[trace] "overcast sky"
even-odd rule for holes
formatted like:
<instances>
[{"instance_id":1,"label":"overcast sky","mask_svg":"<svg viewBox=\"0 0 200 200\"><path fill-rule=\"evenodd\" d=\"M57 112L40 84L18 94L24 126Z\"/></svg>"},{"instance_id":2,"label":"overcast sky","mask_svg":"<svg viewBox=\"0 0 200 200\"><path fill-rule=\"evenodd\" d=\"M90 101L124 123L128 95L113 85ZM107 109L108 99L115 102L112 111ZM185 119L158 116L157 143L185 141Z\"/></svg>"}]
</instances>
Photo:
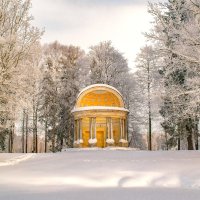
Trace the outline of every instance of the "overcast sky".
<instances>
[{"instance_id":1,"label":"overcast sky","mask_svg":"<svg viewBox=\"0 0 200 200\"><path fill-rule=\"evenodd\" d=\"M123 53L128 62L130 68L134 69L134 62L136 55L141 47L145 44L145 39L141 32L148 31L151 27L150 21L153 21L147 11L147 0L32 0L32 7L31 12L35 19L34 24L40 28L45 28L45 33L42 39L42 43L48 43L56 40L66 45L70 44L77 45L84 49L87 53L90 46L97 44L101 41L110 40L112 41L114 47ZM150 0L150 2L154 2L157 0Z\"/></svg>"}]
</instances>

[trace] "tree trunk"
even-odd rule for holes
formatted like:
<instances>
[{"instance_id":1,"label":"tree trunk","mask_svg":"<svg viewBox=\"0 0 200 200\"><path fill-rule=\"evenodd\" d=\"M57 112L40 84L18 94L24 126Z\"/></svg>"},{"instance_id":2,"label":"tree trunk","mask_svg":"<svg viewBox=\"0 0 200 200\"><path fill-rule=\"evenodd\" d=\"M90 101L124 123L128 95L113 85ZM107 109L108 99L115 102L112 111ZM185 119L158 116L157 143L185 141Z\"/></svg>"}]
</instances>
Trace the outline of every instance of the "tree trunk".
<instances>
[{"instance_id":1,"label":"tree trunk","mask_svg":"<svg viewBox=\"0 0 200 200\"><path fill-rule=\"evenodd\" d=\"M8 137L9 135L8 140L8 153L11 153L11 130L9 130L9 134Z\"/></svg>"},{"instance_id":2,"label":"tree trunk","mask_svg":"<svg viewBox=\"0 0 200 200\"><path fill-rule=\"evenodd\" d=\"M148 73L148 87L147 85L148 89L147 87L148 91L148 118L149 122L148 125L149 123L148 132L148 150L150 150L151 152L152 148L152 126L151 111L151 104L150 89L150 73L149 62L148 64L148 69L147 67Z\"/></svg>"},{"instance_id":3,"label":"tree trunk","mask_svg":"<svg viewBox=\"0 0 200 200\"><path fill-rule=\"evenodd\" d=\"M25 116L26 118L25 113L25 108L23 111L22 127L22 153L24 153L24 149L25 137Z\"/></svg>"},{"instance_id":4,"label":"tree trunk","mask_svg":"<svg viewBox=\"0 0 200 200\"><path fill-rule=\"evenodd\" d=\"M25 140L25 153L28 153L28 111L26 111L26 121L25 126L26 132L25 130L26 135Z\"/></svg>"},{"instance_id":5,"label":"tree trunk","mask_svg":"<svg viewBox=\"0 0 200 200\"><path fill-rule=\"evenodd\" d=\"M36 110L36 116L34 117L36 117L35 121L36 119L35 133L35 146L36 144L35 149L35 153L38 153L38 134L37 127L38 115L37 108Z\"/></svg>"},{"instance_id":6,"label":"tree trunk","mask_svg":"<svg viewBox=\"0 0 200 200\"><path fill-rule=\"evenodd\" d=\"M151 136L152 138L151 127L152 129L151 124L151 115L149 112L149 135L148 140L149 138L148 146L148 150L150 150L151 152L152 148L152 140Z\"/></svg>"},{"instance_id":7,"label":"tree trunk","mask_svg":"<svg viewBox=\"0 0 200 200\"><path fill-rule=\"evenodd\" d=\"M194 150L193 143L192 134L190 134L187 138L188 146L188 150Z\"/></svg>"},{"instance_id":8,"label":"tree trunk","mask_svg":"<svg viewBox=\"0 0 200 200\"><path fill-rule=\"evenodd\" d=\"M53 129L51 130L52 132L51 136L52 134L52 152L55 152L55 144L56 134L55 130L56 132L55 126L55 122L53 125Z\"/></svg>"},{"instance_id":9,"label":"tree trunk","mask_svg":"<svg viewBox=\"0 0 200 200\"><path fill-rule=\"evenodd\" d=\"M198 137L197 135L197 139L195 145L195 149L198 150L199 150L199 148Z\"/></svg>"},{"instance_id":10,"label":"tree trunk","mask_svg":"<svg viewBox=\"0 0 200 200\"><path fill-rule=\"evenodd\" d=\"M9 153L13 153L13 149L14 137L14 122L12 122L12 124L10 128L9 134L8 145L8 151Z\"/></svg>"},{"instance_id":11,"label":"tree trunk","mask_svg":"<svg viewBox=\"0 0 200 200\"><path fill-rule=\"evenodd\" d=\"M47 130L48 132L47 127L47 118L45 118L45 149L44 150L46 154L47 151Z\"/></svg>"},{"instance_id":12,"label":"tree trunk","mask_svg":"<svg viewBox=\"0 0 200 200\"><path fill-rule=\"evenodd\" d=\"M32 115L33 120L32 118L33 122L32 120L33 126L33 133L32 138L33 136L32 147L32 153L35 153L35 110L34 101L33 103L33 117Z\"/></svg>"},{"instance_id":13,"label":"tree trunk","mask_svg":"<svg viewBox=\"0 0 200 200\"><path fill-rule=\"evenodd\" d=\"M178 150L180 150L180 137L178 137Z\"/></svg>"},{"instance_id":14,"label":"tree trunk","mask_svg":"<svg viewBox=\"0 0 200 200\"><path fill-rule=\"evenodd\" d=\"M14 150L14 140L15 130L15 126L14 121L12 125L11 138L11 151L13 154Z\"/></svg>"},{"instance_id":15,"label":"tree trunk","mask_svg":"<svg viewBox=\"0 0 200 200\"><path fill-rule=\"evenodd\" d=\"M11 153L12 153L12 129L10 129L9 132L8 147L8 152Z\"/></svg>"},{"instance_id":16,"label":"tree trunk","mask_svg":"<svg viewBox=\"0 0 200 200\"><path fill-rule=\"evenodd\" d=\"M60 151L62 151L63 145L63 138L61 138L60 145Z\"/></svg>"},{"instance_id":17,"label":"tree trunk","mask_svg":"<svg viewBox=\"0 0 200 200\"><path fill-rule=\"evenodd\" d=\"M55 139L54 134L55 136L54 131L55 130L52 130L52 152L55 152Z\"/></svg>"},{"instance_id":18,"label":"tree trunk","mask_svg":"<svg viewBox=\"0 0 200 200\"><path fill-rule=\"evenodd\" d=\"M38 143L37 138L37 119L38 121L37 116L37 106L33 105L33 152L36 153L37 153L37 141Z\"/></svg>"},{"instance_id":19,"label":"tree trunk","mask_svg":"<svg viewBox=\"0 0 200 200\"><path fill-rule=\"evenodd\" d=\"M185 125L186 131L188 134L187 140L188 144L188 150L194 150L193 143L193 133L194 119L193 121L190 117L186 122L186 127Z\"/></svg>"},{"instance_id":20,"label":"tree trunk","mask_svg":"<svg viewBox=\"0 0 200 200\"><path fill-rule=\"evenodd\" d=\"M166 150L169 150L168 143L168 137L166 131L165 132L165 140L166 146Z\"/></svg>"},{"instance_id":21,"label":"tree trunk","mask_svg":"<svg viewBox=\"0 0 200 200\"><path fill-rule=\"evenodd\" d=\"M195 141L195 149L198 150L199 150L199 145L198 138L199 140L198 126L199 121L197 117L196 116L194 129Z\"/></svg>"}]
</instances>

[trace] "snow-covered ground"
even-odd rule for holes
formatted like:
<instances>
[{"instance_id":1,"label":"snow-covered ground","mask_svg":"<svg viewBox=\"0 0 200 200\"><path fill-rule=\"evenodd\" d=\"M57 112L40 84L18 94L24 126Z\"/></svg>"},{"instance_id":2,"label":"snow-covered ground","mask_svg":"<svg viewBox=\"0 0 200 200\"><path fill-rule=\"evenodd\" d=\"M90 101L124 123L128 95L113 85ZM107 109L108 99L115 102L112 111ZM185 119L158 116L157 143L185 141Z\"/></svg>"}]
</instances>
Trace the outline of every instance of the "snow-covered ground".
<instances>
[{"instance_id":1,"label":"snow-covered ground","mask_svg":"<svg viewBox=\"0 0 200 200\"><path fill-rule=\"evenodd\" d=\"M130 150L128 151L116 149L114 150L70 150L65 152L53 154L0 154L0 200L93 200L119 200L188 200L195 200L200 199L200 152L196 151L184 151L154 152L136 151Z\"/></svg>"},{"instance_id":2,"label":"snow-covered ground","mask_svg":"<svg viewBox=\"0 0 200 200\"><path fill-rule=\"evenodd\" d=\"M3 166L15 165L16 164L23 161L28 159L34 156L34 154L19 154L15 153L17 154L0 154L0 167Z\"/></svg>"}]
</instances>

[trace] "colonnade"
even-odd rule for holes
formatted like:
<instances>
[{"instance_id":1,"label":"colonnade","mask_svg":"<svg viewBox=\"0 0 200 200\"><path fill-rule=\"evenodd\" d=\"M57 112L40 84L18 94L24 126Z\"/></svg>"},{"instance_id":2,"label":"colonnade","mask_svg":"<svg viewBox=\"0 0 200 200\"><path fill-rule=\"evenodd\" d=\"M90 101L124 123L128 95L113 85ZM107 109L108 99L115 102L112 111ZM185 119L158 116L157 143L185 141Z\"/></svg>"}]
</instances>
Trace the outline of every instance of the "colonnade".
<instances>
[{"instance_id":1,"label":"colonnade","mask_svg":"<svg viewBox=\"0 0 200 200\"><path fill-rule=\"evenodd\" d=\"M76 144L78 145L83 143L83 120L81 117L80 119L76 119L74 125L75 125L74 130L74 144ZM108 146L111 145L115 144L114 137L113 122L114 118L108 117L106 119L106 127L105 125L106 131L106 142ZM95 145L97 142L97 128L96 117L90 117L89 120L89 132L90 136L89 137L89 141L88 141L90 145ZM127 143L128 138L127 137L127 129L126 120L121 118L119 120L118 118L119 124L119 130L120 138L118 142L121 143Z\"/></svg>"}]
</instances>

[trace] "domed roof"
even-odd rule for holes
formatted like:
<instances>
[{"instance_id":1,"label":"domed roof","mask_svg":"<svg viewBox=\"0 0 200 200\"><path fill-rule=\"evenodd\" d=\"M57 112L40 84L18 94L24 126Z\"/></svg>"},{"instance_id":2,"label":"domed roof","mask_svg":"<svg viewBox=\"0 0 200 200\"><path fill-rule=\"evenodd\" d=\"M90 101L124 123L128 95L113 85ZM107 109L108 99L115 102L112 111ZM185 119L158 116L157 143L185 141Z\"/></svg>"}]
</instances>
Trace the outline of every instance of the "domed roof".
<instances>
[{"instance_id":1,"label":"domed roof","mask_svg":"<svg viewBox=\"0 0 200 200\"><path fill-rule=\"evenodd\" d=\"M109 85L105 84L92 84L94 85L90 85L82 90L81 91L78 95L77 98L76 104L72 112L78 111L91 110L97 110L101 111L106 110L119 110L123 111L128 112L128 111L125 107L122 95L117 89Z\"/></svg>"},{"instance_id":2,"label":"domed roof","mask_svg":"<svg viewBox=\"0 0 200 200\"><path fill-rule=\"evenodd\" d=\"M122 95L117 89L112 86L105 84L94 84L90 85L81 90L77 97L78 99L80 95L84 92L92 88L100 87L105 88L103 87L111 89L115 91L122 97Z\"/></svg>"}]
</instances>

